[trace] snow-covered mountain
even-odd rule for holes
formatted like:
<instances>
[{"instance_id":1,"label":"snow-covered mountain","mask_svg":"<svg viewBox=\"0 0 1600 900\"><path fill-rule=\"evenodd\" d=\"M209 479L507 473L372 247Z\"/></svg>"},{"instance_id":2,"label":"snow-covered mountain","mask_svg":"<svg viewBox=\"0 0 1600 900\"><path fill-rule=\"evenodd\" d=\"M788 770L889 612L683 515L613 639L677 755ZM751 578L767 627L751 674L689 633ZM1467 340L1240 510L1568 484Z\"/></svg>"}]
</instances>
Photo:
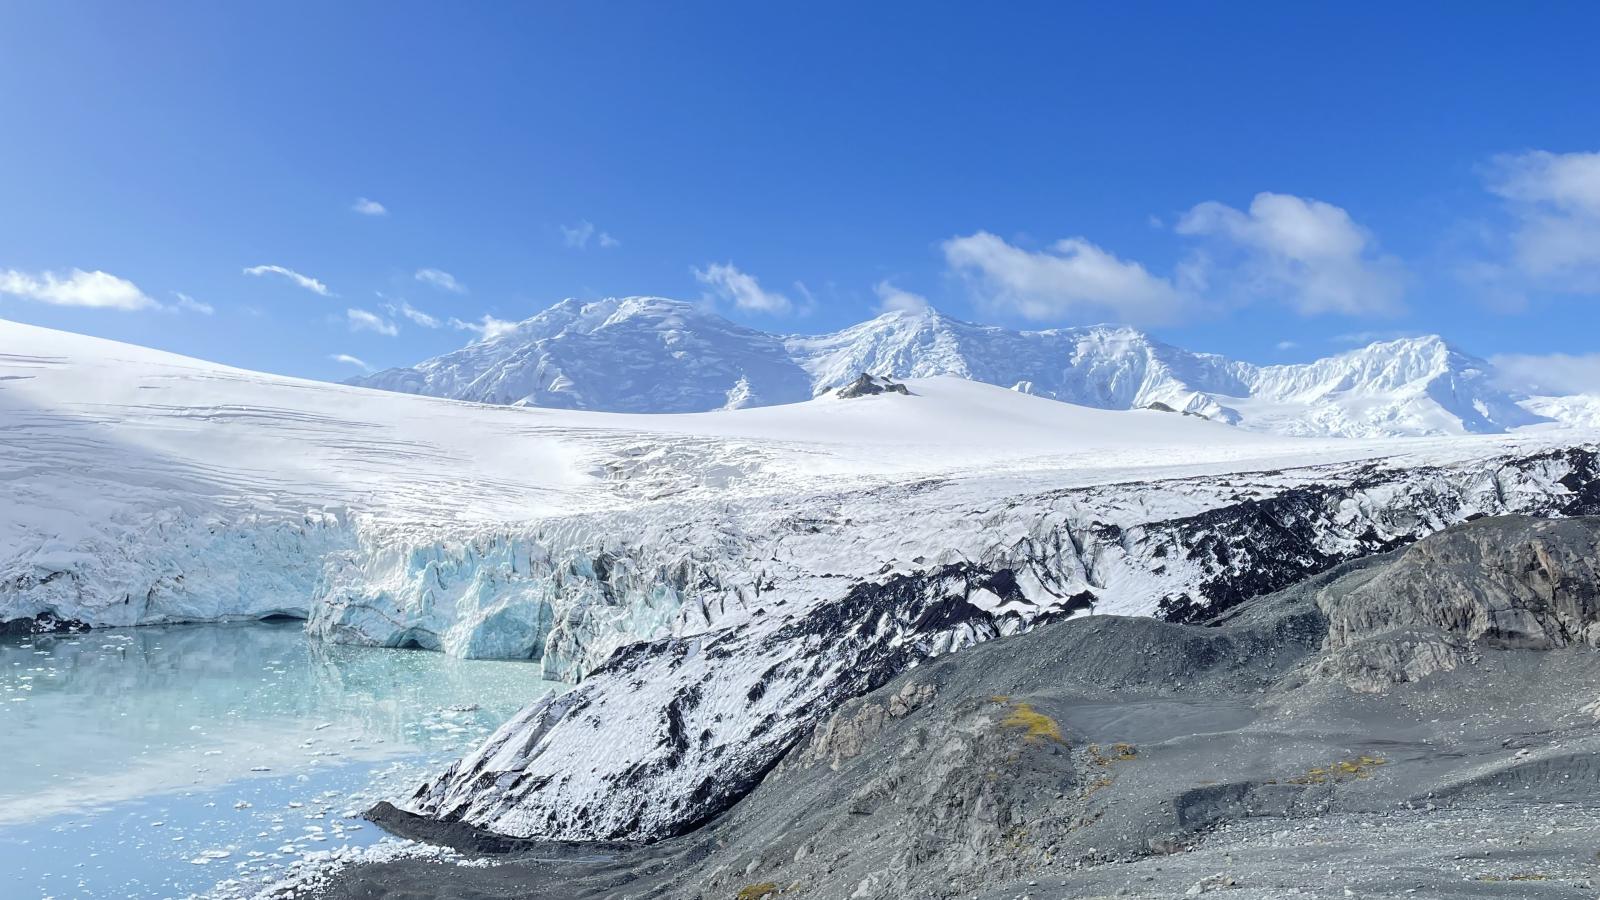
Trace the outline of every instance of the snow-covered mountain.
<instances>
[{"instance_id":1,"label":"snow-covered mountain","mask_svg":"<svg viewBox=\"0 0 1600 900\"><path fill-rule=\"evenodd\" d=\"M781 338L741 326L687 303L643 296L586 303L568 299L500 334L407 369L389 369L349 383L403 392L488 403L619 412L677 413L795 402L812 397L811 378L788 354Z\"/></svg>"},{"instance_id":2,"label":"snow-covered mountain","mask_svg":"<svg viewBox=\"0 0 1600 900\"><path fill-rule=\"evenodd\" d=\"M521 323L514 330L409 368L389 370L352 381L368 387L491 403L630 412L687 412L799 402L847 383L863 372L902 378L957 376L1060 401L1106 409L1171 408L1252 430L1284 434L1353 437L1490 433L1551 421L1552 410L1589 425L1588 404L1533 402L1500 386L1490 365L1432 336L1382 342L1308 364L1261 366L1171 346L1131 328L1108 325L1026 332L962 322L932 311L892 312L835 333L817 336L779 336L739 326L698 305L659 298L633 297L584 303L569 299Z\"/></svg>"},{"instance_id":3,"label":"snow-covered mountain","mask_svg":"<svg viewBox=\"0 0 1600 900\"><path fill-rule=\"evenodd\" d=\"M1596 434L1543 429L1507 435L1339 440L1264 435L1174 413L1078 407L951 376L910 379L907 391L684 415L655 416L468 404L266 375L116 343L0 321L0 624L70 619L96 626L300 615L317 639L425 648L466 656L539 659L549 676L582 683L559 699L535 704L407 803L414 810L504 832L556 838L654 837L678 832L726 808L828 711L926 658L1087 610L1192 619L1354 557L1395 546L1469 518L1511 511L1549 515L1600 511ZM1292 389L1321 390L1328 382L1311 378Z\"/></svg>"}]
</instances>

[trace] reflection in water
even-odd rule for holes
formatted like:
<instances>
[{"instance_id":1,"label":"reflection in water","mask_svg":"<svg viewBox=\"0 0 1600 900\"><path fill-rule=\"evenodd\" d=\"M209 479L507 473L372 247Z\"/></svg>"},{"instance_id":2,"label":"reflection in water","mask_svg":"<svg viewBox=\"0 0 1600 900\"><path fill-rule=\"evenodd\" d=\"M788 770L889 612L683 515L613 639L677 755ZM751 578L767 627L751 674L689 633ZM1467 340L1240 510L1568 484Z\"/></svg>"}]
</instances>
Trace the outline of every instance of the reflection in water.
<instances>
[{"instance_id":1,"label":"reflection in water","mask_svg":"<svg viewBox=\"0 0 1600 900\"><path fill-rule=\"evenodd\" d=\"M326 645L307 640L296 622L103 630L83 634L0 640L0 753L6 777L0 780L0 867L34 877L41 896L158 896L205 887L236 868L353 838L354 826L288 828L283 821L316 800L328 808L406 789L422 772L459 754L527 702L559 686L540 679L537 664L457 660L435 653ZM83 880L86 857L105 878ZM237 811L217 820L217 809Z\"/></svg>"}]
</instances>

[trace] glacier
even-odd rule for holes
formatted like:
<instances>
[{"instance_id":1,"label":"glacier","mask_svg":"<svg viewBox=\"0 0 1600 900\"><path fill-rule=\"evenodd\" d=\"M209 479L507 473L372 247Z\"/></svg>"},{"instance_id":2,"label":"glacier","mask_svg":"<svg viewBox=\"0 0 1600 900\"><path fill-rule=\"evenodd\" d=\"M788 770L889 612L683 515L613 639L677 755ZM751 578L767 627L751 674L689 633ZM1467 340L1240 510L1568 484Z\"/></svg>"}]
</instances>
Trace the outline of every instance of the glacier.
<instances>
[{"instance_id":1,"label":"glacier","mask_svg":"<svg viewBox=\"0 0 1600 900\"><path fill-rule=\"evenodd\" d=\"M422 363L354 379L351 383L396 391L491 403L624 412L689 412L801 402L843 385L863 373L900 378L955 376L1079 405L1108 409L1170 408L1256 431L1307 436L1369 437L1493 433L1546 423L1597 424L1592 401L1535 396L1508 384L1492 365L1432 335L1385 341L1305 364L1262 366L1171 346L1133 328L1107 325L1027 331L967 323L931 310L890 312L834 333L815 336L770 334L733 323L700 305L656 297L626 297L591 301L565 300L496 336Z\"/></svg>"},{"instance_id":2,"label":"glacier","mask_svg":"<svg viewBox=\"0 0 1600 900\"><path fill-rule=\"evenodd\" d=\"M265 375L110 342L4 322L0 345L30 350L0 356L0 457L7 504L0 516L0 620L51 618L99 626L288 615L302 617L313 634L333 640L433 649L463 656L541 659L552 677L575 681L624 643L711 628L725 609L753 603L773 583L798 584L833 565L832 579L859 579L890 564L916 568L985 552L978 535L957 548L946 511L932 512L927 534L884 520L878 542L850 569L826 546L797 559L766 544L789 514L818 520L859 492L922 485L911 497L943 495L934 485L959 484L1020 495L1068 485L1143 480L1182 470L1215 472L1438 451L1459 457L1551 443L1539 434L1427 442L1309 441L1250 434L1202 420L1143 410L1114 412L1061 404L950 377L913 380L914 396L824 397L794 405L677 416L625 415L465 404ZM1154 603L1106 595L1105 610L1154 613ZM875 499L844 517L859 522L877 519Z\"/></svg>"},{"instance_id":3,"label":"glacier","mask_svg":"<svg viewBox=\"0 0 1600 900\"><path fill-rule=\"evenodd\" d=\"M898 392L674 415L646 415L469 403L268 375L91 338L0 321L0 623L116 625L297 616L313 638L487 657L537 659L548 676L578 685L567 695L530 706L479 749L422 787L406 804L415 811L521 837L651 839L681 832L728 807L827 711L923 660L1061 617L1097 612L1194 620L1348 558L1388 549L1466 519L1505 512L1560 515L1600 509L1594 429L1538 427L1501 434L1365 439L1284 436L1151 409L1112 410L1069 404L953 375L910 378Z\"/></svg>"},{"instance_id":4,"label":"glacier","mask_svg":"<svg viewBox=\"0 0 1600 900\"><path fill-rule=\"evenodd\" d=\"M834 498L821 517L810 504L773 523L764 591L725 594L709 624L617 651L570 693L531 705L474 752L420 789L405 806L411 811L504 834L553 840L658 839L686 832L726 809L761 779L789 746L842 702L877 687L922 660L1080 612L1150 614L1191 621L1350 559L1387 550L1464 520L1510 512L1556 515L1600 512L1600 468L1591 445L1439 465L1398 459L1029 491L984 480L891 487Z\"/></svg>"}]
</instances>

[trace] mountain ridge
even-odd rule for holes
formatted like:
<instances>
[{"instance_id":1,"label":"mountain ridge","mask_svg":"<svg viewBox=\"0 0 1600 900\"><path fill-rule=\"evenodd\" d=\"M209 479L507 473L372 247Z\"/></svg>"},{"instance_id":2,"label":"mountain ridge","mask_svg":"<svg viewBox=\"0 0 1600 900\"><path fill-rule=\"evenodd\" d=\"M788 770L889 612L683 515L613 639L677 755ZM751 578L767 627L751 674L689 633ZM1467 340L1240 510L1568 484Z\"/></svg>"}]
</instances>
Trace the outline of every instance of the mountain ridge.
<instances>
[{"instance_id":1,"label":"mountain ridge","mask_svg":"<svg viewBox=\"0 0 1600 900\"><path fill-rule=\"evenodd\" d=\"M1588 425L1584 404L1535 404L1500 385L1492 365L1434 335L1383 341L1308 363L1260 365L1176 347L1129 326L1107 324L1024 331L964 322L931 309L892 312L822 335L779 335L739 325L696 303L641 296L587 301L566 299L500 334L409 367L385 370L347 382L366 387L498 404L626 412L678 413L800 402L849 383L862 373L899 378L952 375L1069 403L1108 409L1148 408L1155 404L1253 430L1301 436L1371 437L1501 432L1569 417Z\"/></svg>"}]
</instances>

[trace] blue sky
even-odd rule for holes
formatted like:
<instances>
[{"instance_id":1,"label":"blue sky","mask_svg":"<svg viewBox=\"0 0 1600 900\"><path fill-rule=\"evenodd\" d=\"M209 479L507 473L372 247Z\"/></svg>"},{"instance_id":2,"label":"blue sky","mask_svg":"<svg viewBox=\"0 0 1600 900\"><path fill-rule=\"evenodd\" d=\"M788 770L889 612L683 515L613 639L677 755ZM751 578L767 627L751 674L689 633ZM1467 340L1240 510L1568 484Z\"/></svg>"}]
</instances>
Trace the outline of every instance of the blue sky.
<instances>
[{"instance_id":1,"label":"blue sky","mask_svg":"<svg viewBox=\"0 0 1600 900\"><path fill-rule=\"evenodd\" d=\"M1126 320L1182 345L1271 363L1323 356L1363 337L1438 331L1478 354L1590 354L1600 316L1600 120L1594 112L1596 8L1576 3L1470 15L1462 4L1355 4L1287 10L1280 4L569 3L554 4L18 2L0 10L0 316L170 349L243 366L328 379L356 373L340 354L380 367L409 363L465 343L487 321L523 318L564 297L645 293L712 301L730 318L775 331L822 331L864 319L889 304L926 302L961 318L1030 327Z\"/></svg>"}]
</instances>

